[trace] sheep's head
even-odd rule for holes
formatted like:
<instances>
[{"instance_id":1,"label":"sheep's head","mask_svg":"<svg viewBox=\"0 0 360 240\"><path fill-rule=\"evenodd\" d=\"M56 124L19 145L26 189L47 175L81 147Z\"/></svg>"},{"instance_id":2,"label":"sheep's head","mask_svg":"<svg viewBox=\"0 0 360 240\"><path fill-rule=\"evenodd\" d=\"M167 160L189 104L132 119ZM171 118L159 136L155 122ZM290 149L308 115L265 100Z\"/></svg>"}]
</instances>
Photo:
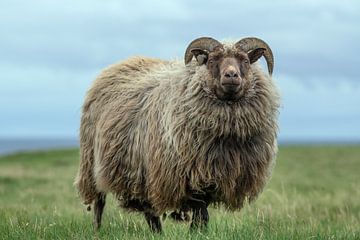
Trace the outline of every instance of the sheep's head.
<instances>
[{"instance_id":1,"label":"sheep's head","mask_svg":"<svg viewBox=\"0 0 360 240\"><path fill-rule=\"evenodd\" d=\"M223 44L212 38L206 37L202 37L191 42L187 48L185 54L185 64L188 64L194 56L200 65L205 64L212 78L207 80L207 85L216 95L220 100L237 100L246 94L246 93L251 87L253 79L253 74L251 68L251 64L255 63L261 56L265 57L267 64L269 73L271 76L273 70L274 60L272 52L269 46L263 41L257 38L250 37L242 39L232 46L224 46Z\"/></svg>"}]
</instances>

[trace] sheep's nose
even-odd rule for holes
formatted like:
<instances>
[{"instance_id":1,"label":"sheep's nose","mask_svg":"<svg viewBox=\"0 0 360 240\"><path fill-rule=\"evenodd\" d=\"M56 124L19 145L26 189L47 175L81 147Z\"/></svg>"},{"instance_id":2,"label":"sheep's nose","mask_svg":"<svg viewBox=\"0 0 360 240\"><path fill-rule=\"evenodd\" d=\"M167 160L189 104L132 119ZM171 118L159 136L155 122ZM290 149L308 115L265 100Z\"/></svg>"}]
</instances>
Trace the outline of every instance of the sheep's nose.
<instances>
[{"instance_id":1,"label":"sheep's nose","mask_svg":"<svg viewBox=\"0 0 360 240\"><path fill-rule=\"evenodd\" d=\"M229 71L225 73L225 77L228 78L237 78L238 76L237 72L233 71Z\"/></svg>"},{"instance_id":2,"label":"sheep's nose","mask_svg":"<svg viewBox=\"0 0 360 240\"><path fill-rule=\"evenodd\" d=\"M236 70L230 69L229 70L224 72L223 77L222 85L240 85L241 78L240 78L239 74Z\"/></svg>"}]
</instances>

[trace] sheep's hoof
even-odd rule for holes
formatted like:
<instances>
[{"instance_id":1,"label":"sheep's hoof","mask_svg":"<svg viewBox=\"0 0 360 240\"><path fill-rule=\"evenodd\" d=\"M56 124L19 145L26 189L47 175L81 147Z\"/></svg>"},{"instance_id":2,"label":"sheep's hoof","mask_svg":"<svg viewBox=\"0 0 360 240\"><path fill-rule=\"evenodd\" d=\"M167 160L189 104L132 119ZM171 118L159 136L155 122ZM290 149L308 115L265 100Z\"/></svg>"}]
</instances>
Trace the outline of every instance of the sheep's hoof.
<instances>
[{"instance_id":1,"label":"sheep's hoof","mask_svg":"<svg viewBox=\"0 0 360 240\"><path fill-rule=\"evenodd\" d=\"M95 231L99 231L100 227L101 227L101 223L99 223L96 221L93 222L94 229Z\"/></svg>"},{"instance_id":2,"label":"sheep's hoof","mask_svg":"<svg viewBox=\"0 0 360 240\"><path fill-rule=\"evenodd\" d=\"M96 198L94 204L94 214L93 223L95 230L99 230L101 225L102 216L105 204L106 194L102 193L99 193Z\"/></svg>"},{"instance_id":3,"label":"sheep's hoof","mask_svg":"<svg viewBox=\"0 0 360 240\"><path fill-rule=\"evenodd\" d=\"M148 212L145 212L145 218L151 230L155 233L160 233L162 232L162 228L161 224L160 217L154 215Z\"/></svg>"}]
</instances>

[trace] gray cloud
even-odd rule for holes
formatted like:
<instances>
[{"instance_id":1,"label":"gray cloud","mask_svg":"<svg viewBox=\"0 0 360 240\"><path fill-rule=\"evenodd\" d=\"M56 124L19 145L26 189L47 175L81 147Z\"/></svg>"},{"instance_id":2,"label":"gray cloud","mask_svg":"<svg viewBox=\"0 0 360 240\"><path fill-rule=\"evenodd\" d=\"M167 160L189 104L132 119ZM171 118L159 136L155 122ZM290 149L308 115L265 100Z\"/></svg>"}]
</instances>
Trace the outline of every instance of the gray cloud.
<instances>
[{"instance_id":1,"label":"gray cloud","mask_svg":"<svg viewBox=\"0 0 360 240\"><path fill-rule=\"evenodd\" d=\"M348 4L323 1L315 3L307 1L262 1L258 2L248 1L237 2L233 1L177 1L165 2L159 1L108 1L104 2L92 1L61 2L39 1L16 3L10 2L1 8L2 36L0 43L3 49L0 61L28 65L45 65L52 67L93 69L101 67L109 63L132 55L141 54L166 58L181 57L186 44L194 38L203 35L209 35L219 38L237 38L241 36L255 35L263 38L274 48L277 60L278 72L302 76L345 75L350 79L360 77L356 67L360 62L354 53L359 51L360 32L357 25L360 21L359 6L356 1L348 1Z\"/></svg>"},{"instance_id":2,"label":"gray cloud","mask_svg":"<svg viewBox=\"0 0 360 240\"><path fill-rule=\"evenodd\" d=\"M188 0L166 1L159 0L151 1L140 0L136 1L91 1L39 1L4 0L0 4L0 70L2 74L0 81L0 111L3 115L0 119L0 135L23 134L33 135L37 134L75 135L82 98L91 81L101 69L110 64L133 55L142 55L158 57L167 59L182 58L184 50L189 42L196 37L207 35L220 39L227 38L237 39L243 36L257 36L267 41L274 51L276 59L275 74L284 93L284 108L281 115L284 136L300 136L298 124L308 131L311 136L313 126L319 126L318 134L331 135L323 132L334 131L332 135L337 135L336 130L331 130L331 126L337 126L340 132L348 132L337 125L343 122L349 124L360 115L358 108L359 97L350 97L359 94L359 72L357 68L360 64L358 56L360 37L360 5L356 0L334 1L287 1L283 0L267 1L204 1L192 1ZM336 91L342 86L345 81L350 90L341 92L341 98L335 108L331 101ZM327 125L322 123L328 118L334 119ZM302 123L295 122L303 117ZM308 105L314 105L310 112ZM358 129L350 132L360 133ZM322 125L329 126L321 130Z\"/></svg>"}]
</instances>

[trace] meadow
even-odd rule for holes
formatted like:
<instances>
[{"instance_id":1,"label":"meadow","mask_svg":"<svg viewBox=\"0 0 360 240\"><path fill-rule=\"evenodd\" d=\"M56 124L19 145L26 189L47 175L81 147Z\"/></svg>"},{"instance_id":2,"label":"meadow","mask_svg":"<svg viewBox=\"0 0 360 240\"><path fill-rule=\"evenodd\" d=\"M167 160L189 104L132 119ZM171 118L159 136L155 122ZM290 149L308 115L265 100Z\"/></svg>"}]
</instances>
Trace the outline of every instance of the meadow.
<instances>
[{"instance_id":1,"label":"meadow","mask_svg":"<svg viewBox=\"0 0 360 240\"><path fill-rule=\"evenodd\" d=\"M112 196L108 196L101 231L95 232L92 226L92 213L88 212L80 202L72 182L78 167L78 149L46 151L27 153L19 153L0 157L0 239L360 239L360 145L338 146L334 145L308 146L281 146L271 180L255 203L245 207L239 212L231 213L222 208L210 208L210 222L207 230L196 232L188 232L188 223L176 223L169 219L163 221L163 234L151 233L142 215L134 213L127 213L118 208Z\"/></svg>"}]
</instances>

